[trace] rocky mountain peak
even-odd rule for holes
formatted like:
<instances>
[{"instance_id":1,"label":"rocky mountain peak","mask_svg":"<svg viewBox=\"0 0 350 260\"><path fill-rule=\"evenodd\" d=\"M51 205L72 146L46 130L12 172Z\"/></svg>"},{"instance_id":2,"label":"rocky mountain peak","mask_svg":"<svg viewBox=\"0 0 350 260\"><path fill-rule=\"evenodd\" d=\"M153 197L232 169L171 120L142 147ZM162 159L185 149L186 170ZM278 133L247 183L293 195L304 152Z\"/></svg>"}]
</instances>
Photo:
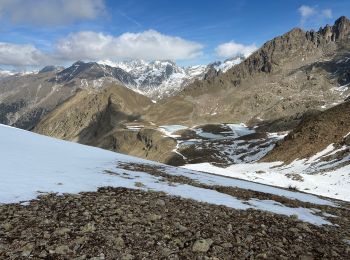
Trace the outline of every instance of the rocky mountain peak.
<instances>
[{"instance_id":1,"label":"rocky mountain peak","mask_svg":"<svg viewBox=\"0 0 350 260\"><path fill-rule=\"evenodd\" d=\"M96 63L97 62L89 62L77 61L69 67L63 70L58 72L54 78L49 80L56 83L65 84L72 81L77 81L81 83L80 87L84 87L88 86L87 81L91 81L93 82L102 78L106 78L107 77L123 83L126 85L135 84L135 83L130 75L122 69ZM100 87L100 84L92 83L92 86L96 86Z\"/></svg>"},{"instance_id":2,"label":"rocky mountain peak","mask_svg":"<svg viewBox=\"0 0 350 260\"><path fill-rule=\"evenodd\" d=\"M56 75L55 79L52 79L52 81L56 81L58 83L68 82L68 81L72 80L78 76L78 75L83 73L90 69L94 64L95 63L89 62L91 63L86 63L82 61L77 61L69 67L61 71Z\"/></svg>"},{"instance_id":3,"label":"rocky mountain peak","mask_svg":"<svg viewBox=\"0 0 350 260\"><path fill-rule=\"evenodd\" d=\"M51 65L47 65L49 66L46 66L39 71L39 73L54 72L56 71L57 72L65 69L63 68L65 67Z\"/></svg>"},{"instance_id":4,"label":"rocky mountain peak","mask_svg":"<svg viewBox=\"0 0 350 260\"><path fill-rule=\"evenodd\" d=\"M235 74L237 83L239 83L241 78L244 78L258 72L270 73L277 69L282 68L286 63L295 64L292 66L303 63L306 60L315 60L320 59L330 46L329 43L343 41L347 40L350 33L350 20L343 16L336 20L333 26L328 25L320 29L316 32L312 30L310 31L305 31L299 28L295 28L281 36L275 38L265 43L259 50L254 53L238 66L231 69L231 71Z\"/></svg>"},{"instance_id":5,"label":"rocky mountain peak","mask_svg":"<svg viewBox=\"0 0 350 260\"><path fill-rule=\"evenodd\" d=\"M321 37L322 37L328 42L342 41L347 39L349 35L350 31L350 20L344 16L342 16L336 20L333 26L329 25L327 25L324 27L319 29L318 33L319 33Z\"/></svg>"},{"instance_id":6,"label":"rocky mountain peak","mask_svg":"<svg viewBox=\"0 0 350 260\"><path fill-rule=\"evenodd\" d=\"M76 62L71 65L73 66L80 66L86 64L84 61L79 60L77 61Z\"/></svg>"},{"instance_id":7,"label":"rocky mountain peak","mask_svg":"<svg viewBox=\"0 0 350 260\"><path fill-rule=\"evenodd\" d=\"M347 17L343 16L342 16L336 20L334 25L333 28L334 33L335 37L335 40L339 40L338 39L342 40L349 36L350 30L350 21Z\"/></svg>"}]
</instances>

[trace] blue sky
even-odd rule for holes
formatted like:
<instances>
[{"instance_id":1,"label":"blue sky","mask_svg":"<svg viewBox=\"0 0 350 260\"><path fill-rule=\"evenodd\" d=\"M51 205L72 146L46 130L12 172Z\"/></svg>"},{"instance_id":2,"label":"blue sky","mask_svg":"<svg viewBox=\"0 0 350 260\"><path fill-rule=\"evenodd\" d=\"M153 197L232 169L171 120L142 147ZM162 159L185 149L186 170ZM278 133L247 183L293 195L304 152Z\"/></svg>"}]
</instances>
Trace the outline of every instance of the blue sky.
<instances>
[{"instance_id":1,"label":"blue sky","mask_svg":"<svg viewBox=\"0 0 350 260\"><path fill-rule=\"evenodd\" d=\"M274 37L284 33L295 27L306 29L316 29L327 24L333 24L334 20L342 15L350 17L350 1L309 1L287 0L280 1L236 0L205 1L195 0L190 1L146 0L111 1L107 0L0 0L0 67L10 67L17 68L38 67L51 63L68 64L76 59L89 60L111 59L116 61L135 58L150 59L173 59L182 65L205 64L215 60L221 60L237 54L249 55L253 50Z\"/></svg>"}]
</instances>

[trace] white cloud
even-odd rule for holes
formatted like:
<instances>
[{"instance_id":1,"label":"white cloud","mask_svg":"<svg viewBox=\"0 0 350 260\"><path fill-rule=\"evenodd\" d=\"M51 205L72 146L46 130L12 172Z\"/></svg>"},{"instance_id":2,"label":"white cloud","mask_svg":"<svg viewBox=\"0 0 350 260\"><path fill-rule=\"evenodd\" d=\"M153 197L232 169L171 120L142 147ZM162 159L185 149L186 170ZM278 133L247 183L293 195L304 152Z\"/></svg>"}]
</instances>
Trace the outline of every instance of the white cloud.
<instances>
[{"instance_id":1,"label":"white cloud","mask_svg":"<svg viewBox=\"0 0 350 260\"><path fill-rule=\"evenodd\" d=\"M4 65L17 67L30 66L36 66L38 67L50 64L65 64L73 61L80 60L95 61L105 59L113 60L136 59L154 60L158 59L185 60L196 58L201 55L203 46L196 42L190 41L177 37L165 35L153 30L137 33L125 33L119 36L114 36L102 33L88 31L84 31L70 34L66 37L59 40L53 44L53 50L50 52L44 52L30 44L19 44L0 42L0 65Z\"/></svg>"},{"instance_id":2,"label":"white cloud","mask_svg":"<svg viewBox=\"0 0 350 260\"><path fill-rule=\"evenodd\" d=\"M333 18L332 11L331 9L325 9L323 10L322 11L322 15L326 18L331 19L329 18Z\"/></svg>"},{"instance_id":3,"label":"white cloud","mask_svg":"<svg viewBox=\"0 0 350 260\"><path fill-rule=\"evenodd\" d=\"M96 18L105 12L105 5L104 0L35 0L35 5L32 1L24 0L0 0L0 17L3 19L7 19L16 24L32 24L44 26L49 25L58 25L65 24L79 20L91 20Z\"/></svg>"},{"instance_id":4,"label":"white cloud","mask_svg":"<svg viewBox=\"0 0 350 260\"><path fill-rule=\"evenodd\" d=\"M242 56L247 57L251 54L256 50L257 50L257 46L255 44L249 45L245 45L237 43L233 41L225 43L224 43L218 46L217 47L215 50L218 56L225 58L228 58L233 57L239 55L244 55Z\"/></svg>"},{"instance_id":5,"label":"white cloud","mask_svg":"<svg viewBox=\"0 0 350 260\"><path fill-rule=\"evenodd\" d=\"M16 44L0 42L0 64L5 65L20 67L25 66L40 66L45 64L49 61L49 57L32 45L28 44Z\"/></svg>"},{"instance_id":6,"label":"white cloud","mask_svg":"<svg viewBox=\"0 0 350 260\"><path fill-rule=\"evenodd\" d=\"M151 60L160 59L183 60L190 59L200 56L203 45L177 37L165 35L153 30L149 30L139 33L125 33L119 36L114 36L97 32L85 31L71 34L57 42L55 52L58 58L69 60L93 60L108 59L112 60L131 59L142 59Z\"/></svg>"},{"instance_id":7,"label":"white cloud","mask_svg":"<svg viewBox=\"0 0 350 260\"><path fill-rule=\"evenodd\" d=\"M332 12L332 10L328 8L324 9L319 9L317 6L313 7L305 5L303 5L298 8L298 12L300 15L300 23L303 27L306 23L311 21L314 25L318 25L322 24L324 19L329 19L333 17Z\"/></svg>"},{"instance_id":8,"label":"white cloud","mask_svg":"<svg viewBox=\"0 0 350 260\"><path fill-rule=\"evenodd\" d=\"M315 8L309 6L303 5L298 9L298 10L300 14L303 17L301 18L306 18L311 16L312 15L316 13L316 12Z\"/></svg>"}]
</instances>

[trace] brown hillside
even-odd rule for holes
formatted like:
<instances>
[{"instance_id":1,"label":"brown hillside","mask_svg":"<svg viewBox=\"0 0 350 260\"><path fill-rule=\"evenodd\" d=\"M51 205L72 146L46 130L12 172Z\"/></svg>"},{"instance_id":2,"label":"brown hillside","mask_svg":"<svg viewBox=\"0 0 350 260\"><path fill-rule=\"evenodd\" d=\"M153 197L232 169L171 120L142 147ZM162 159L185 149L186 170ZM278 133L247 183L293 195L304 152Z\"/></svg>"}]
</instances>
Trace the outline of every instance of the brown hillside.
<instances>
[{"instance_id":1,"label":"brown hillside","mask_svg":"<svg viewBox=\"0 0 350 260\"><path fill-rule=\"evenodd\" d=\"M338 144L343 141L343 137L350 132L350 102L348 101L322 112L306 116L292 132L274 149L262 160L267 162L274 161L283 161L287 163L291 162L296 159L300 159L309 157L319 152L324 149L329 145L333 143Z\"/></svg>"},{"instance_id":2,"label":"brown hillside","mask_svg":"<svg viewBox=\"0 0 350 260\"><path fill-rule=\"evenodd\" d=\"M34 131L38 133L66 140L75 141L81 143L136 156L156 161L166 162L174 164L180 164L176 161L183 159L172 151L176 146L176 141L168 137L164 137L162 133L152 128L144 119L145 114L153 104L150 99L131 90L122 86L114 84L99 91L82 90L49 114L35 127ZM127 124L140 125L145 125L146 129L141 129L137 131L127 129Z\"/></svg>"},{"instance_id":3,"label":"brown hillside","mask_svg":"<svg viewBox=\"0 0 350 260\"><path fill-rule=\"evenodd\" d=\"M99 91L82 90L60 106L50 113L35 127L34 131L38 133L62 139L78 141L86 144L106 134L116 126L120 125L127 122L131 122L140 119L143 113L151 106L152 102L146 97L134 92L123 86L113 84Z\"/></svg>"}]
</instances>

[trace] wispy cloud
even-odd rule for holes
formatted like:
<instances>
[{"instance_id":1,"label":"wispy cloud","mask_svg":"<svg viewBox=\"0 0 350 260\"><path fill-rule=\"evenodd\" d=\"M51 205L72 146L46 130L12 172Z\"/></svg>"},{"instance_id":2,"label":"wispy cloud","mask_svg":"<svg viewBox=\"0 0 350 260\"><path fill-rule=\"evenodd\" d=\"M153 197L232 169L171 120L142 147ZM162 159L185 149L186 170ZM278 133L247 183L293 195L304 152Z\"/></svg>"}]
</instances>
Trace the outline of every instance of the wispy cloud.
<instances>
[{"instance_id":1,"label":"wispy cloud","mask_svg":"<svg viewBox=\"0 0 350 260\"><path fill-rule=\"evenodd\" d=\"M326 17L324 18L329 18L329 19L333 18L332 10L330 9L326 9L322 10L322 16Z\"/></svg>"},{"instance_id":2,"label":"wispy cloud","mask_svg":"<svg viewBox=\"0 0 350 260\"><path fill-rule=\"evenodd\" d=\"M123 17L125 18L130 22L139 27L143 27L142 26L139 22L132 18L130 16L123 12L119 10L117 12Z\"/></svg>"},{"instance_id":3,"label":"wispy cloud","mask_svg":"<svg viewBox=\"0 0 350 260\"><path fill-rule=\"evenodd\" d=\"M217 46L215 50L217 55L224 58L228 58L233 57L239 55L243 55L241 56L247 57L251 54L256 50L257 50L257 46L255 44L247 45L242 44L232 41L230 42L224 43Z\"/></svg>"},{"instance_id":4,"label":"wispy cloud","mask_svg":"<svg viewBox=\"0 0 350 260\"><path fill-rule=\"evenodd\" d=\"M14 24L25 25L31 24L43 26L54 25L61 25L70 23L79 20L92 20L102 15L106 10L105 4L104 0L36 0L35 2L26 0L0 0L0 19L7 19Z\"/></svg>"},{"instance_id":5,"label":"wispy cloud","mask_svg":"<svg viewBox=\"0 0 350 260\"><path fill-rule=\"evenodd\" d=\"M317 25L322 23L324 19L329 19L333 18L332 11L332 10L328 8L324 9L321 9L316 6L313 6L303 5L298 8L298 12L300 15L300 25L303 26L310 22Z\"/></svg>"}]
</instances>

